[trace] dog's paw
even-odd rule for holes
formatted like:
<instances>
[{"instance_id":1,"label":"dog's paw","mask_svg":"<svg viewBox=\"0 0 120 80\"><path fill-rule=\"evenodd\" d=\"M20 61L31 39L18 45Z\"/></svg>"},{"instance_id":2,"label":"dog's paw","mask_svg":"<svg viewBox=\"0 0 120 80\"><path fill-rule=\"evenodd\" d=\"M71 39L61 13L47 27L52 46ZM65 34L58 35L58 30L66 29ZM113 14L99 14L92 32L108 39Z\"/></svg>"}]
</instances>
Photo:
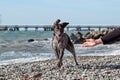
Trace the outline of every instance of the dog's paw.
<instances>
[{"instance_id":1,"label":"dog's paw","mask_svg":"<svg viewBox=\"0 0 120 80\"><path fill-rule=\"evenodd\" d=\"M79 65L77 62L76 65Z\"/></svg>"},{"instance_id":2,"label":"dog's paw","mask_svg":"<svg viewBox=\"0 0 120 80\"><path fill-rule=\"evenodd\" d=\"M57 66L58 66L60 69L63 64L62 62L58 62Z\"/></svg>"}]
</instances>

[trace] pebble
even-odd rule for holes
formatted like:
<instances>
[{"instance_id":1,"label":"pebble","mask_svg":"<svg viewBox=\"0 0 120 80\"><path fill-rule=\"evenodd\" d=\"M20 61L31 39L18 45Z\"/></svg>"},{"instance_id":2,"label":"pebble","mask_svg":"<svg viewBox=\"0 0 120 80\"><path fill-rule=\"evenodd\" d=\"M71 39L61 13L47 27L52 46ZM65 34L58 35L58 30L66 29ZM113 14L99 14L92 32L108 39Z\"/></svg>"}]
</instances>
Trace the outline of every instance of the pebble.
<instances>
[{"instance_id":1,"label":"pebble","mask_svg":"<svg viewBox=\"0 0 120 80\"><path fill-rule=\"evenodd\" d=\"M63 60L63 66L60 68L58 68L56 64L58 62L54 59L43 61L32 62L26 63L21 63L6 65L0 65L0 80L35 80L59 80L57 79L64 80L120 80L120 56L79 56L77 57L79 65L77 67L75 64L73 60L73 57L65 57Z\"/></svg>"}]
</instances>

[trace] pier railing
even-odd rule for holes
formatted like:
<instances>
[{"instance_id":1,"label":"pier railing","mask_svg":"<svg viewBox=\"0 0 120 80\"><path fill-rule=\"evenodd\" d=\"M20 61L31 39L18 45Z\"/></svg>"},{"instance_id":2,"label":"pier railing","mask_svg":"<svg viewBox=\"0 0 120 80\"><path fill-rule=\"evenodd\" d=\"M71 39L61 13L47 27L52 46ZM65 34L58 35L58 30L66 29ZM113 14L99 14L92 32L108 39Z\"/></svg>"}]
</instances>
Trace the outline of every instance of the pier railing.
<instances>
[{"instance_id":1,"label":"pier railing","mask_svg":"<svg viewBox=\"0 0 120 80\"><path fill-rule=\"evenodd\" d=\"M40 31L38 30L49 31L53 31L54 30L52 25L0 25L0 31L20 31L22 27L22 31L24 29L26 32L27 30L28 32L29 28L33 28L31 30ZM120 27L119 25L70 25L66 27L66 30L68 31L71 30L82 31L86 30L85 31L100 30L99 31L103 29L114 29Z\"/></svg>"}]
</instances>

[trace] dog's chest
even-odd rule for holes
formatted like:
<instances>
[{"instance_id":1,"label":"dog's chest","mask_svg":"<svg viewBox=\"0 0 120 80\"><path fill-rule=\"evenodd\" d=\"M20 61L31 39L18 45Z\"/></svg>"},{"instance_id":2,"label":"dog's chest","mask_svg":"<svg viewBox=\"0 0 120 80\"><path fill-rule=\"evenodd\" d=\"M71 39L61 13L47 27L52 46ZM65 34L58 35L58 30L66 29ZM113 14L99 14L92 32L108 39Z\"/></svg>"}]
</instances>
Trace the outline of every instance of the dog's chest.
<instances>
[{"instance_id":1,"label":"dog's chest","mask_svg":"<svg viewBox=\"0 0 120 80\"><path fill-rule=\"evenodd\" d=\"M53 42L53 47L60 48L66 48L67 44L68 44L68 40L67 36L62 37L59 41L58 41L56 37L54 37Z\"/></svg>"}]
</instances>

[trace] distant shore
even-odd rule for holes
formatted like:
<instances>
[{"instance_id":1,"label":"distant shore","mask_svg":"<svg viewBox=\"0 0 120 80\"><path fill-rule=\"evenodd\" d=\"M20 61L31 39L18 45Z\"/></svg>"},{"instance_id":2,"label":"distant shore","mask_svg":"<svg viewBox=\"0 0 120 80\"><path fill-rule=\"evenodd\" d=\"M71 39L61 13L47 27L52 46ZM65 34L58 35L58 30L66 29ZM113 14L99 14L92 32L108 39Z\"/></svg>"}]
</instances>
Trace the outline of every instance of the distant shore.
<instances>
[{"instance_id":1,"label":"distant shore","mask_svg":"<svg viewBox=\"0 0 120 80\"><path fill-rule=\"evenodd\" d=\"M24 63L5 65L0 65L0 80L9 80L7 79L16 80L31 80L35 79L42 80L60 80L58 79L65 80L98 80L119 80L120 78L120 55L115 55L117 56L78 56L77 59L79 64L80 65L76 66L72 57L64 57L63 61L63 65L60 69L56 67L57 60L56 59L52 59L43 61L38 61L34 62Z\"/></svg>"}]
</instances>

